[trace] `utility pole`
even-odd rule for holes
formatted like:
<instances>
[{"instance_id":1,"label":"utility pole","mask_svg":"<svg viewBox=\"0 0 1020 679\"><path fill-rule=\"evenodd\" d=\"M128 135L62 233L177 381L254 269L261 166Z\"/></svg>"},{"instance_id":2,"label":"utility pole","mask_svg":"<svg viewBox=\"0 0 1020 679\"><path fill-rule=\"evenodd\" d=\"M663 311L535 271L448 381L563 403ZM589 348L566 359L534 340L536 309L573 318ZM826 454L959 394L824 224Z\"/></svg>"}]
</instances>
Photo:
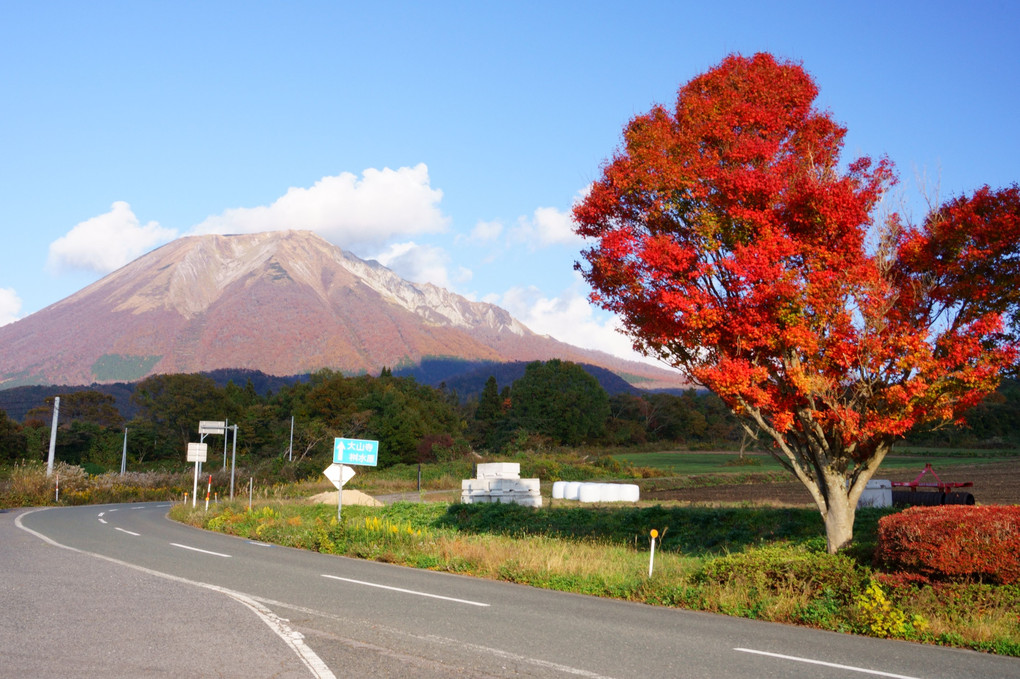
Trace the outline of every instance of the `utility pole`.
<instances>
[{"instance_id":1,"label":"utility pole","mask_svg":"<svg viewBox=\"0 0 1020 679\"><path fill-rule=\"evenodd\" d=\"M56 438L59 413L59 405L60 399L58 395L54 399L54 405L51 429L49 448L47 470L47 476L52 475L54 463Z\"/></svg>"},{"instance_id":2,"label":"utility pole","mask_svg":"<svg viewBox=\"0 0 1020 679\"><path fill-rule=\"evenodd\" d=\"M290 439L288 455L288 461L292 461L293 444L294 426L294 415L292 415L291 422L290 435Z\"/></svg>"},{"instance_id":3,"label":"utility pole","mask_svg":"<svg viewBox=\"0 0 1020 679\"><path fill-rule=\"evenodd\" d=\"M236 443L238 427L236 424L231 427L233 430L233 441L231 459L230 493L230 500L234 499L235 468L236 456ZM225 435L225 442L226 440L226 433Z\"/></svg>"},{"instance_id":4,"label":"utility pole","mask_svg":"<svg viewBox=\"0 0 1020 679\"><path fill-rule=\"evenodd\" d=\"M121 467L120 474L122 477L126 472L126 462L127 440L128 429L126 426L124 430L124 435Z\"/></svg>"}]
</instances>

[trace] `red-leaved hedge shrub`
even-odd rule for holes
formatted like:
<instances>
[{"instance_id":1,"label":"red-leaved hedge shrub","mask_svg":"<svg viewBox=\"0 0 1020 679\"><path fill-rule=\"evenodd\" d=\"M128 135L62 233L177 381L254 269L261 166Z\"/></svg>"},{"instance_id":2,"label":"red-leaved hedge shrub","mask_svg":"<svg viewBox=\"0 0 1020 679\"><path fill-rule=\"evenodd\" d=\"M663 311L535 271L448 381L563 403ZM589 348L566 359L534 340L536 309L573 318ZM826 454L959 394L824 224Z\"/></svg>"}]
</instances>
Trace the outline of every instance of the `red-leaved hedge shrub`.
<instances>
[{"instance_id":1,"label":"red-leaved hedge shrub","mask_svg":"<svg viewBox=\"0 0 1020 679\"><path fill-rule=\"evenodd\" d=\"M876 563L890 570L917 574L936 580L974 580L1004 584L1020 581L1020 505L1006 506L983 506L946 505L910 507L902 512L884 517L879 521Z\"/></svg>"}]
</instances>

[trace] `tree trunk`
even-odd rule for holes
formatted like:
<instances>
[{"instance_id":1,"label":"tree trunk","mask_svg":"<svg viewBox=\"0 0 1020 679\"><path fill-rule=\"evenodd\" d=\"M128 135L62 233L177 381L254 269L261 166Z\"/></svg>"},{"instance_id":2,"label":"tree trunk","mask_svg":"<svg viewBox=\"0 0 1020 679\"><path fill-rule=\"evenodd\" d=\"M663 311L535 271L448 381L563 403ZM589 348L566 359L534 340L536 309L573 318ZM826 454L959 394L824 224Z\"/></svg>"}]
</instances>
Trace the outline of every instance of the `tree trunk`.
<instances>
[{"instance_id":1,"label":"tree trunk","mask_svg":"<svg viewBox=\"0 0 1020 679\"><path fill-rule=\"evenodd\" d=\"M826 533L828 553L834 554L851 543L853 536L853 531L856 507L850 504L844 484L839 484L837 488L829 487L827 507L822 510L822 515Z\"/></svg>"},{"instance_id":2,"label":"tree trunk","mask_svg":"<svg viewBox=\"0 0 1020 679\"><path fill-rule=\"evenodd\" d=\"M868 481L874 473L887 451L887 447L883 446L877 455L869 462L868 466L861 470L853 477L837 472L831 467L826 467L821 480L824 484L819 493L812 493L821 512L826 532L828 553L833 554L849 545L853 538L853 529L858 501Z\"/></svg>"}]
</instances>

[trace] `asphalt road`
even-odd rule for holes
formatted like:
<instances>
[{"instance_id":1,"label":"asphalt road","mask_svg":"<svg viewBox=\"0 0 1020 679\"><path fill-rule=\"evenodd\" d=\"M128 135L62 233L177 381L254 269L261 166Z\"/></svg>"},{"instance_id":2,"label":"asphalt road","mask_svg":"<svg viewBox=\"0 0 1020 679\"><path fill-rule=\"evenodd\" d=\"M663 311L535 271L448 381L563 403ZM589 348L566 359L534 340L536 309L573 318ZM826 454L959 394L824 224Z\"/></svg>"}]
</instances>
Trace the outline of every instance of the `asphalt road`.
<instances>
[{"instance_id":1,"label":"asphalt road","mask_svg":"<svg viewBox=\"0 0 1020 679\"><path fill-rule=\"evenodd\" d=\"M878 677L969 679L1020 678L1020 660L965 651L858 637L713 615L620 602L276 547L179 525L165 518L168 504L141 504L24 510L0 514L0 677L405 677L650 677L733 678L767 677L831 679Z\"/></svg>"}]
</instances>

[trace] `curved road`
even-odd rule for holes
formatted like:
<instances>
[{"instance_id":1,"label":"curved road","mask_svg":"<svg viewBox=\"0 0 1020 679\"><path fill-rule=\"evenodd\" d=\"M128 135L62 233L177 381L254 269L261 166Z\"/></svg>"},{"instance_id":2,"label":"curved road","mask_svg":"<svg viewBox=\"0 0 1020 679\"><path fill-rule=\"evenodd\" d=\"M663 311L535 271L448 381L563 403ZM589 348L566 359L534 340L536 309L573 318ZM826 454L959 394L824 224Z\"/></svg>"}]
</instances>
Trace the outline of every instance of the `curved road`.
<instances>
[{"instance_id":1,"label":"curved road","mask_svg":"<svg viewBox=\"0 0 1020 679\"><path fill-rule=\"evenodd\" d=\"M887 677L910 679L1013 678L1020 676L1020 660L958 650L865 638L720 616L601 599L283 548L195 529L166 520L167 504L151 503L0 512L0 675L7 677L319 677L456 677L713 678L770 677L824 679Z\"/></svg>"}]
</instances>

